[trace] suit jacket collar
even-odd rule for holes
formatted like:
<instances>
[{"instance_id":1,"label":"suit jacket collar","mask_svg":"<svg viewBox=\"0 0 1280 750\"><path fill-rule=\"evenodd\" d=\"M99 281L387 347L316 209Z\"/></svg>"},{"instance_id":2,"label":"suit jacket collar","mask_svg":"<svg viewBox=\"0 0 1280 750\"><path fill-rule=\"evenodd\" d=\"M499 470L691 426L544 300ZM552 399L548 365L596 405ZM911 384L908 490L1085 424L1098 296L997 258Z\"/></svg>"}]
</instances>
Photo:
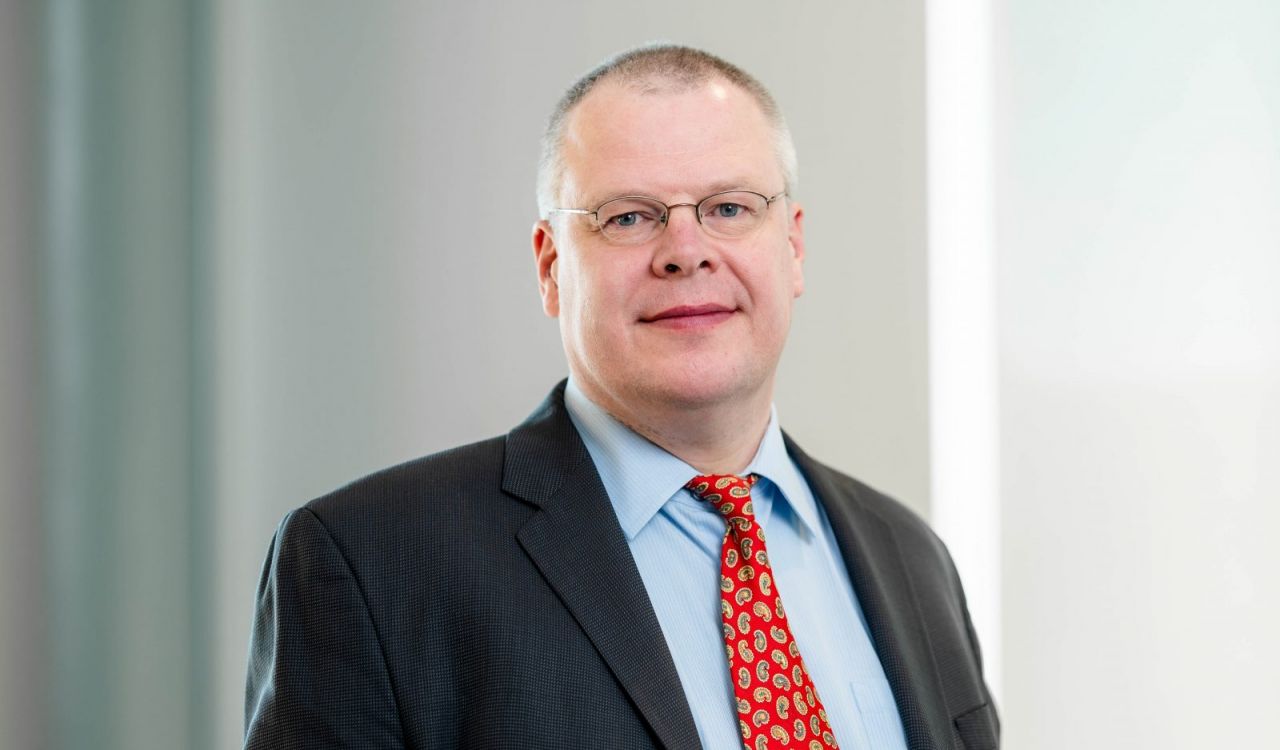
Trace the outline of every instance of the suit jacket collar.
<instances>
[{"instance_id":1,"label":"suit jacket collar","mask_svg":"<svg viewBox=\"0 0 1280 750\"><path fill-rule=\"evenodd\" d=\"M927 630L892 526L863 501L855 484L809 457L786 435L787 448L805 476L816 498L825 508L886 675L902 718L908 746L913 750L951 747L951 721Z\"/></svg>"},{"instance_id":2,"label":"suit jacket collar","mask_svg":"<svg viewBox=\"0 0 1280 750\"><path fill-rule=\"evenodd\" d=\"M507 436L503 490L540 508L517 534L520 543L580 624L652 730L659 744L669 749L700 748L697 731L673 661L624 534L595 467L564 406L562 381L536 411ZM947 747L951 737L950 720L927 631L892 525L864 503L852 482L813 460L784 434L785 445L828 515L903 721L909 748L920 750Z\"/></svg>"},{"instance_id":3,"label":"suit jacket collar","mask_svg":"<svg viewBox=\"0 0 1280 750\"><path fill-rule=\"evenodd\" d=\"M540 508L518 532L517 539L595 646L650 727L659 745L674 750L700 748L696 727L658 621L620 525L599 476L563 405L563 381L534 414L507 436L503 490Z\"/></svg>"}]
</instances>

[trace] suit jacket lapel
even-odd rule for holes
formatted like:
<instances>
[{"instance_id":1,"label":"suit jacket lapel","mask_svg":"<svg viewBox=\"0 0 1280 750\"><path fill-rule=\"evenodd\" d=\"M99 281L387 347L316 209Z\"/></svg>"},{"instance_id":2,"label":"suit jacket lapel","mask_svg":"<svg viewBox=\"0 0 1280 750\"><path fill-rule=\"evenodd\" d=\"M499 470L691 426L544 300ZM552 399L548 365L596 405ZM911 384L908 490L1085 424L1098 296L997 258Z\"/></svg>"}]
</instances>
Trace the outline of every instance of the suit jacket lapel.
<instances>
[{"instance_id":1,"label":"suit jacket lapel","mask_svg":"<svg viewBox=\"0 0 1280 750\"><path fill-rule=\"evenodd\" d=\"M950 747L951 723L926 628L892 528L882 518L866 507L854 492L837 484L837 477L832 471L812 460L787 437L788 451L801 469L830 520L848 572L869 627L877 654L884 669L903 721L908 746L914 750Z\"/></svg>"},{"instance_id":2,"label":"suit jacket lapel","mask_svg":"<svg viewBox=\"0 0 1280 750\"><path fill-rule=\"evenodd\" d=\"M562 382L537 412L508 435L503 486L505 491L541 508L518 532L519 542L566 605L664 746L673 750L700 747L697 730L672 659L643 582L601 480L564 407Z\"/></svg>"}]
</instances>

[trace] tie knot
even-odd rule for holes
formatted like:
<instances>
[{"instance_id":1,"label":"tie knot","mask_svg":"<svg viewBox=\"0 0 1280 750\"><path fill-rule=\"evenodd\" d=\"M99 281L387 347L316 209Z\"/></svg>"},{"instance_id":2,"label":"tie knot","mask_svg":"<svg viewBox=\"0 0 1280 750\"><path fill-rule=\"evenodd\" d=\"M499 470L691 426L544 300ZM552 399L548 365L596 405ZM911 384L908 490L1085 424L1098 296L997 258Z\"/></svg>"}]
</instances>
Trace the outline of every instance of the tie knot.
<instances>
[{"instance_id":1,"label":"tie knot","mask_svg":"<svg viewBox=\"0 0 1280 750\"><path fill-rule=\"evenodd\" d=\"M696 496L709 503L728 519L741 518L749 521L753 519L753 510L751 500L750 489L758 479L757 475L751 474L745 477L733 475L698 475L691 480L684 486Z\"/></svg>"}]
</instances>

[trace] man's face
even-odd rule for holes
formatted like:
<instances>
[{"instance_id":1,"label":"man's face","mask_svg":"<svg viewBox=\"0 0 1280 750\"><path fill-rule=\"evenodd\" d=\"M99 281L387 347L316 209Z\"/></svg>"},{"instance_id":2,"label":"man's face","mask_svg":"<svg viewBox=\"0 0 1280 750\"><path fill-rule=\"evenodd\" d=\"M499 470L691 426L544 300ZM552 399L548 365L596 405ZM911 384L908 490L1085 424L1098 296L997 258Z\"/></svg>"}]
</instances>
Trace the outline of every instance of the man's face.
<instances>
[{"instance_id":1,"label":"man's face","mask_svg":"<svg viewBox=\"0 0 1280 750\"><path fill-rule=\"evenodd\" d=\"M655 408L767 403L771 397L774 373L789 329L793 300L803 291L802 209L785 198L768 206L761 227L746 236L730 239L712 237L698 224L692 207L673 208L666 228L656 237L638 246L611 245L596 229L591 216L557 213L535 225L533 241L545 312L558 319L571 372L587 394L618 415ZM771 127L752 97L733 85L714 79L691 90L644 94L609 81L598 85L568 116L562 150L565 168L559 206L591 209L616 196L649 196L668 204L695 202L723 190L742 189L773 197L785 188Z\"/></svg>"}]
</instances>

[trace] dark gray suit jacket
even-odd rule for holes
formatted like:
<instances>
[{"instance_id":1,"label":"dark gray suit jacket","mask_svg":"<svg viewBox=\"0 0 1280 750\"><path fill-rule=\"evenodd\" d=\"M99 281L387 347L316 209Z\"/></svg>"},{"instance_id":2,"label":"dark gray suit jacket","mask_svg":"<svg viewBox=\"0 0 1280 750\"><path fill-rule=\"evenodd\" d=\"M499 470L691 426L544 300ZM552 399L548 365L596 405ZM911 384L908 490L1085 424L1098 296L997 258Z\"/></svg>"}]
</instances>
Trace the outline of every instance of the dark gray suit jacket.
<instances>
[{"instance_id":1,"label":"dark gray suit jacket","mask_svg":"<svg viewBox=\"0 0 1280 750\"><path fill-rule=\"evenodd\" d=\"M274 534L257 595L246 695L247 748L664 748L684 750L700 746L690 709L652 606L600 478L563 405L563 382L530 418L505 436L441 453L373 474L288 514ZM958 576L942 543L919 518L895 501L811 459L788 439L786 445L829 517L904 723L909 747L981 750L998 747L999 722L983 680L980 657Z\"/></svg>"}]
</instances>

